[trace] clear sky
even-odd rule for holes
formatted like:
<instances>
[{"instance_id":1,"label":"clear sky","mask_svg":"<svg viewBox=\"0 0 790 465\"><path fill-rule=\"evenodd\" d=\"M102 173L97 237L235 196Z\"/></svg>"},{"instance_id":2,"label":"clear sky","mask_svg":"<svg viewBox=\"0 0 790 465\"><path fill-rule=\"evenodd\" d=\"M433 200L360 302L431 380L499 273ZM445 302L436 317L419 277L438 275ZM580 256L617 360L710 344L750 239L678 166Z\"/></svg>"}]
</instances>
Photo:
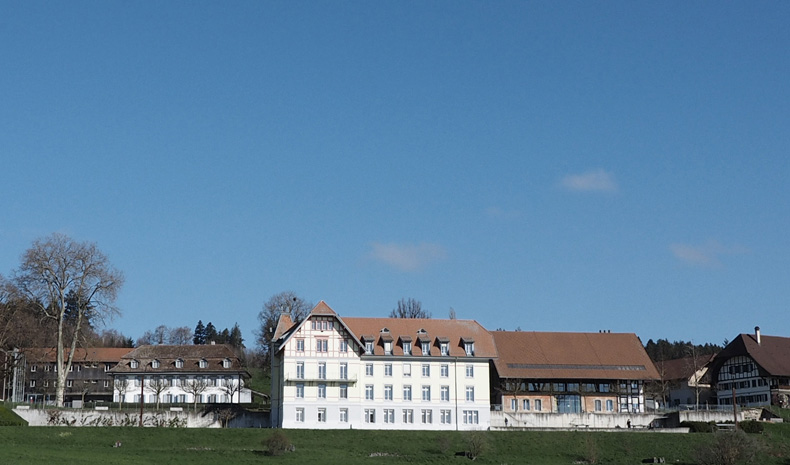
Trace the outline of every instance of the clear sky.
<instances>
[{"instance_id":1,"label":"clear sky","mask_svg":"<svg viewBox=\"0 0 790 465\"><path fill-rule=\"evenodd\" d=\"M633 332L643 338L719 343L760 325L764 334L790 336L790 1L692 2L321 1L1 2L0 17L0 274L10 275L33 240L57 231L98 245L127 279L118 302L124 314L109 325L134 338L159 325L194 327L199 319L224 329L238 322L251 346L259 308L273 294L289 289L312 302L324 300L342 316L386 317L402 296L418 299L435 317L446 318L450 309L491 329Z\"/></svg>"}]
</instances>

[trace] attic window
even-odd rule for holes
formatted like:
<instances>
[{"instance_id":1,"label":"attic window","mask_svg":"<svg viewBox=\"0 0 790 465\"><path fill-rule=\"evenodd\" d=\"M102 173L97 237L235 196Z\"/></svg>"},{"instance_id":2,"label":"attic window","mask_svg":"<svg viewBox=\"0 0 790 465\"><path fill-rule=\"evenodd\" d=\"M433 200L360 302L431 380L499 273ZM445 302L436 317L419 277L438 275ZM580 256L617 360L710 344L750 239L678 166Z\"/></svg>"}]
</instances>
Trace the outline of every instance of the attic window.
<instances>
[{"instance_id":1,"label":"attic window","mask_svg":"<svg viewBox=\"0 0 790 465\"><path fill-rule=\"evenodd\" d=\"M430 355L430 342L424 341L421 342L421 347L422 353L425 357L426 356Z\"/></svg>"},{"instance_id":2,"label":"attic window","mask_svg":"<svg viewBox=\"0 0 790 465\"><path fill-rule=\"evenodd\" d=\"M444 356L448 356L449 354L449 342L441 342L440 345L441 355Z\"/></svg>"},{"instance_id":3,"label":"attic window","mask_svg":"<svg viewBox=\"0 0 790 465\"><path fill-rule=\"evenodd\" d=\"M385 328L382 328L380 332L384 333L388 333L390 332L388 328L387 327L383 327Z\"/></svg>"},{"instance_id":4,"label":"attic window","mask_svg":"<svg viewBox=\"0 0 790 465\"><path fill-rule=\"evenodd\" d=\"M175 361L175 367L178 368L183 368L184 364L184 360L180 358Z\"/></svg>"},{"instance_id":5,"label":"attic window","mask_svg":"<svg viewBox=\"0 0 790 465\"><path fill-rule=\"evenodd\" d=\"M199 368L206 368L208 367L208 363L206 359L201 359L199 362Z\"/></svg>"},{"instance_id":6,"label":"attic window","mask_svg":"<svg viewBox=\"0 0 790 465\"><path fill-rule=\"evenodd\" d=\"M368 354L373 354L374 346L373 341L366 341L365 344L365 353Z\"/></svg>"},{"instance_id":7,"label":"attic window","mask_svg":"<svg viewBox=\"0 0 790 465\"><path fill-rule=\"evenodd\" d=\"M231 366L231 360L227 358L223 360L223 368L230 368Z\"/></svg>"},{"instance_id":8,"label":"attic window","mask_svg":"<svg viewBox=\"0 0 790 465\"><path fill-rule=\"evenodd\" d=\"M151 363L152 368L158 368L160 367L160 363L159 360L155 359L154 358Z\"/></svg>"},{"instance_id":9,"label":"attic window","mask_svg":"<svg viewBox=\"0 0 790 465\"><path fill-rule=\"evenodd\" d=\"M472 340L471 342L467 341L468 342L464 342L464 346L466 355L469 356L474 356L474 343Z\"/></svg>"},{"instance_id":10,"label":"attic window","mask_svg":"<svg viewBox=\"0 0 790 465\"><path fill-rule=\"evenodd\" d=\"M129 366L133 369L137 369L139 366L139 362L136 360L131 360Z\"/></svg>"},{"instance_id":11,"label":"attic window","mask_svg":"<svg viewBox=\"0 0 790 465\"><path fill-rule=\"evenodd\" d=\"M427 334L427 332L424 328L420 328L417 332L417 334Z\"/></svg>"},{"instance_id":12,"label":"attic window","mask_svg":"<svg viewBox=\"0 0 790 465\"><path fill-rule=\"evenodd\" d=\"M390 341L385 341L384 343L384 347L385 355L391 355L393 354L392 349L393 343L390 339Z\"/></svg>"}]
</instances>

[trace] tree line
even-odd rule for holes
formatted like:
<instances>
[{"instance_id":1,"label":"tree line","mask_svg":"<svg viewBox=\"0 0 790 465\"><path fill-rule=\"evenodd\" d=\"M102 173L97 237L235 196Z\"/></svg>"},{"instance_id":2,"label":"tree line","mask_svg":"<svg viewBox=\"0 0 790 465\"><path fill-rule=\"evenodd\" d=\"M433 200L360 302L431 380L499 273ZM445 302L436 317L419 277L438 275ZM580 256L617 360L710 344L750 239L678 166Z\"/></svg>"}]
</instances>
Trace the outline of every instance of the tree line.
<instances>
[{"instance_id":1,"label":"tree line","mask_svg":"<svg viewBox=\"0 0 790 465\"><path fill-rule=\"evenodd\" d=\"M645 350L652 361L657 362L692 357L698 357L715 354L722 350L722 346L715 344L708 343L702 344L695 344L689 341L675 341L671 342L666 339L658 339L656 342L651 339L645 345Z\"/></svg>"}]
</instances>

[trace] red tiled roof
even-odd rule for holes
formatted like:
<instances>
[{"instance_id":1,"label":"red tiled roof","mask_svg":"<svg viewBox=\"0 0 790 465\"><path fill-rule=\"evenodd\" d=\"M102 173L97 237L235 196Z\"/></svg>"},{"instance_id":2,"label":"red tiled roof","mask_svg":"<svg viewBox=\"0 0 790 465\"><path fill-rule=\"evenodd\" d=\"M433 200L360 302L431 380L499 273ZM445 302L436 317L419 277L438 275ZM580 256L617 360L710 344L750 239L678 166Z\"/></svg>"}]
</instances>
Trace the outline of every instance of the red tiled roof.
<instances>
[{"instance_id":1,"label":"red tiled roof","mask_svg":"<svg viewBox=\"0 0 790 465\"><path fill-rule=\"evenodd\" d=\"M695 372L695 365L697 370L701 369L713 359L714 355L704 355L697 358L696 363L693 357L689 357L655 362L656 367L663 380L689 380Z\"/></svg>"},{"instance_id":2,"label":"red tiled roof","mask_svg":"<svg viewBox=\"0 0 790 465\"><path fill-rule=\"evenodd\" d=\"M520 331L516 332L494 331L493 335L500 357L494 361L499 377L506 378L539 379L615 379L632 380L659 379L658 373L637 336L631 333L590 333L534 332Z\"/></svg>"},{"instance_id":3,"label":"red tiled roof","mask_svg":"<svg viewBox=\"0 0 790 465\"><path fill-rule=\"evenodd\" d=\"M711 373L717 373L722 364L732 357L743 355L751 357L760 368L765 375L776 376L790 376L790 338L784 337L761 335L761 341L758 345L755 334L740 334L719 353L712 363Z\"/></svg>"},{"instance_id":4,"label":"red tiled roof","mask_svg":"<svg viewBox=\"0 0 790 465\"><path fill-rule=\"evenodd\" d=\"M135 349L132 348L76 348L74 355L73 362L117 362L126 354ZM29 348L21 350L29 361L56 363L57 353L56 348ZM64 357L64 362L71 350L65 348Z\"/></svg>"},{"instance_id":5,"label":"red tiled roof","mask_svg":"<svg viewBox=\"0 0 790 465\"><path fill-rule=\"evenodd\" d=\"M111 370L113 373L166 372L245 372L238 357L229 345L222 344L208 345L145 345L137 348L123 356L119 364ZM199 362L204 359L208 362L208 367L199 369ZM222 363L226 358L232 362L230 368L224 368ZM130 365L131 360L137 360L140 365L135 370ZM182 368L176 368L175 363L178 358L184 361ZM150 363L154 360L158 360L160 364L159 368L153 368Z\"/></svg>"},{"instance_id":6,"label":"red tiled roof","mask_svg":"<svg viewBox=\"0 0 790 465\"><path fill-rule=\"evenodd\" d=\"M466 356L465 349L462 339L474 341L474 357L493 358L497 356L495 345L490 333L477 322L473 320L439 319L372 318L350 317L341 319L358 338L364 335L374 336L374 355L384 355L384 347L382 343L382 335L393 338L393 355L403 355L402 340L423 338L430 341L430 356L440 356L440 350L439 341L449 340L449 356ZM420 343L412 343L412 355L422 355ZM425 334L418 334L419 330L425 330ZM388 329L388 333L381 333L384 328Z\"/></svg>"}]
</instances>

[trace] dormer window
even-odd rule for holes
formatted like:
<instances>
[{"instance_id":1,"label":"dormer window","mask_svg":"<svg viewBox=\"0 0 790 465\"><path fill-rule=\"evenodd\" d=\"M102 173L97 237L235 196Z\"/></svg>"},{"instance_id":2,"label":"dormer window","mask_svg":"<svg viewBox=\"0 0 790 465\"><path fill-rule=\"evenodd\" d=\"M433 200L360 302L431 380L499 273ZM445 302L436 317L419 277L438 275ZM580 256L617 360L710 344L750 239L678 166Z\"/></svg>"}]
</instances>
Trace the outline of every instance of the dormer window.
<instances>
[{"instance_id":1,"label":"dormer window","mask_svg":"<svg viewBox=\"0 0 790 465\"><path fill-rule=\"evenodd\" d=\"M421 344L422 355L426 356L430 355L430 342L424 341Z\"/></svg>"},{"instance_id":2,"label":"dormer window","mask_svg":"<svg viewBox=\"0 0 790 465\"><path fill-rule=\"evenodd\" d=\"M464 345L465 354L468 356L474 356L474 340L465 338L463 338L462 341Z\"/></svg>"},{"instance_id":3,"label":"dormer window","mask_svg":"<svg viewBox=\"0 0 790 465\"><path fill-rule=\"evenodd\" d=\"M137 369L139 366L139 362L136 360L131 360L129 366L133 369Z\"/></svg>"},{"instance_id":4,"label":"dormer window","mask_svg":"<svg viewBox=\"0 0 790 465\"><path fill-rule=\"evenodd\" d=\"M420 328L417 332L417 334L422 335L428 334L427 333L427 332L424 328Z\"/></svg>"},{"instance_id":5,"label":"dormer window","mask_svg":"<svg viewBox=\"0 0 790 465\"><path fill-rule=\"evenodd\" d=\"M365 354L373 354L374 346L373 341L366 341L365 344Z\"/></svg>"},{"instance_id":6,"label":"dormer window","mask_svg":"<svg viewBox=\"0 0 790 465\"><path fill-rule=\"evenodd\" d=\"M180 358L175 361L175 367L178 368L183 368L184 364L184 360Z\"/></svg>"},{"instance_id":7,"label":"dormer window","mask_svg":"<svg viewBox=\"0 0 790 465\"><path fill-rule=\"evenodd\" d=\"M384 342L384 347L385 355L392 355L392 341L386 341L388 342Z\"/></svg>"},{"instance_id":8,"label":"dormer window","mask_svg":"<svg viewBox=\"0 0 790 465\"><path fill-rule=\"evenodd\" d=\"M449 343L445 342L441 342L443 343L440 343L441 355L444 356L448 356L449 354Z\"/></svg>"},{"instance_id":9,"label":"dormer window","mask_svg":"<svg viewBox=\"0 0 790 465\"><path fill-rule=\"evenodd\" d=\"M155 359L154 358L151 363L152 368L158 368L160 367L160 363L159 360Z\"/></svg>"},{"instance_id":10,"label":"dormer window","mask_svg":"<svg viewBox=\"0 0 790 465\"><path fill-rule=\"evenodd\" d=\"M231 360L227 358L223 360L223 368L231 368Z\"/></svg>"},{"instance_id":11,"label":"dormer window","mask_svg":"<svg viewBox=\"0 0 790 465\"><path fill-rule=\"evenodd\" d=\"M403 347L403 351L404 355L411 355L412 351L412 347L411 342L404 342L402 343Z\"/></svg>"},{"instance_id":12,"label":"dormer window","mask_svg":"<svg viewBox=\"0 0 790 465\"><path fill-rule=\"evenodd\" d=\"M208 363L206 359L201 359L199 362L199 368L206 368L208 367Z\"/></svg>"}]
</instances>

